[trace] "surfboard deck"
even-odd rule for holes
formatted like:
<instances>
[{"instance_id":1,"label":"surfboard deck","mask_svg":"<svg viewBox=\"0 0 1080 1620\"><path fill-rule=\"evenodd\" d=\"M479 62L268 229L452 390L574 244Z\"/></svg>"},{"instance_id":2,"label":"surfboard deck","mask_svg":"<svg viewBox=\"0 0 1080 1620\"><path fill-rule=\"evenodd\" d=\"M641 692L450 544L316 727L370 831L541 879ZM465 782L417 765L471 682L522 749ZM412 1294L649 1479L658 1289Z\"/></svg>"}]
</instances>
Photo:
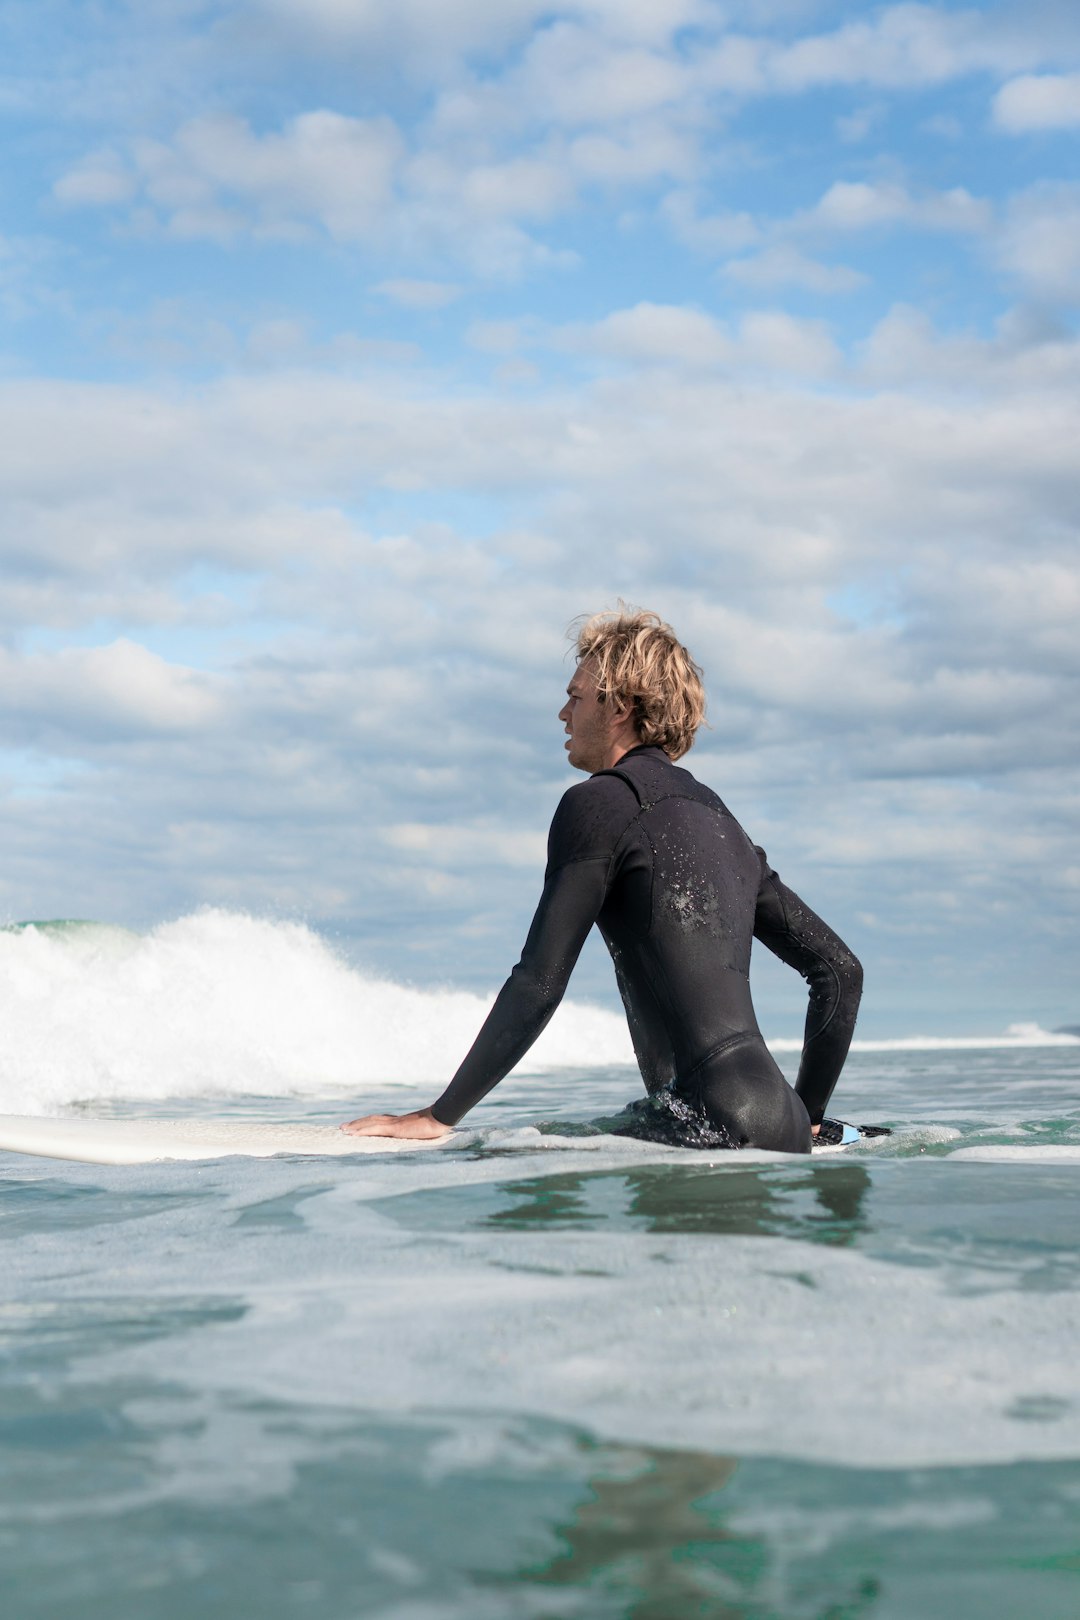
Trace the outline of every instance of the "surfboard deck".
<instances>
[{"instance_id":1,"label":"surfboard deck","mask_svg":"<svg viewBox=\"0 0 1080 1620\"><path fill-rule=\"evenodd\" d=\"M263 1158L281 1154L292 1155L332 1156L428 1150L445 1145L452 1136L428 1142L349 1135L337 1126L191 1119L0 1116L0 1150L58 1159L106 1165L133 1165L175 1160L208 1160L231 1156Z\"/></svg>"}]
</instances>

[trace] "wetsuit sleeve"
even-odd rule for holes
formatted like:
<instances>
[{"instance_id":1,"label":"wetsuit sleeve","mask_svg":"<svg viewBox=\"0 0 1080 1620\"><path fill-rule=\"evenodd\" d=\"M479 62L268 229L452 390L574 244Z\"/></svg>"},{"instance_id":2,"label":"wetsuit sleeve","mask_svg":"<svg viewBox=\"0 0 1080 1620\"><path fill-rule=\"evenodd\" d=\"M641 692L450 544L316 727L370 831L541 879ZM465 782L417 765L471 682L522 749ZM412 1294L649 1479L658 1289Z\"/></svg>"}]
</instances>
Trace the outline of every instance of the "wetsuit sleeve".
<instances>
[{"instance_id":1,"label":"wetsuit sleeve","mask_svg":"<svg viewBox=\"0 0 1080 1620\"><path fill-rule=\"evenodd\" d=\"M795 1088L815 1125L821 1120L849 1050L862 990L862 967L843 941L776 876L759 848L763 874L756 906L754 936L780 959L800 972L809 984L809 1001L800 1066Z\"/></svg>"},{"instance_id":2,"label":"wetsuit sleeve","mask_svg":"<svg viewBox=\"0 0 1080 1620\"><path fill-rule=\"evenodd\" d=\"M595 816L595 804L582 794L591 784L581 784L564 797L552 825L545 885L520 958L501 990L470 1051L431 1111L439 1122L452 1125L487 1094L523 1056L544 1029L561 1000L574 965L605 900L611 862L611 839L605 835L604 818Z\"/></svg>"}]
</instances>

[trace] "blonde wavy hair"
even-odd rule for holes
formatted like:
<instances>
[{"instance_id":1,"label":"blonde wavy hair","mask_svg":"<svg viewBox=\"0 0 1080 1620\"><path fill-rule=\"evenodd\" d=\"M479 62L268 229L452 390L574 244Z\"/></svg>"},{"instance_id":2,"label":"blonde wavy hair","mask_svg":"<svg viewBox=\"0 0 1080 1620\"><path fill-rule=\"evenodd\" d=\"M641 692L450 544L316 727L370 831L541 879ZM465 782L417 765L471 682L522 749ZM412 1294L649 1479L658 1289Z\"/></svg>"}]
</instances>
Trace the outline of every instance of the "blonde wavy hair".
<instances>
[{"instance_id":1,"label":"blonde wavy hair","mask_svg":"<svg viewBox=\"0 0 1080 1620\"><path fill-rule=\"evenodd\" d=\"M701 670L667 624L655 613L634 609L620 601L619 607L576 620L570 628L579 666L588 663L596 676L598 696L633 710L637 730L643 744L658 745L674 760L681 757L692 747L696 733L705 718L705 698Z\"/></svg>"}]
</instances>

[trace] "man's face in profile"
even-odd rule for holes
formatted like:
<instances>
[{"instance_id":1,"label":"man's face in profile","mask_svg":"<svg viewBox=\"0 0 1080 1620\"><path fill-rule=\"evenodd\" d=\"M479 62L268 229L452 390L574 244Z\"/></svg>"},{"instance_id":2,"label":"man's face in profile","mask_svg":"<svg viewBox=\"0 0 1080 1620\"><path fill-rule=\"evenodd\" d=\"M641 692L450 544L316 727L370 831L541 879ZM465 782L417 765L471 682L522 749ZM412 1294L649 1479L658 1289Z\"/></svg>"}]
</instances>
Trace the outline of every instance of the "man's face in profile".
<instances>
[{"instance_id":1,"label":"man's face in profile","mask_svg":"<svg viewBox=\"0 0 1080 1620\"><path fill-rule=\"evenodd\" d=\"M566 749L570 765L579 770L592 773L606 768L615 720L611 707L602 702L597 693L595 673L589 663L578 666L567 688L567 700L559 714L567 733Z\"/></svg>"}]
</instances>

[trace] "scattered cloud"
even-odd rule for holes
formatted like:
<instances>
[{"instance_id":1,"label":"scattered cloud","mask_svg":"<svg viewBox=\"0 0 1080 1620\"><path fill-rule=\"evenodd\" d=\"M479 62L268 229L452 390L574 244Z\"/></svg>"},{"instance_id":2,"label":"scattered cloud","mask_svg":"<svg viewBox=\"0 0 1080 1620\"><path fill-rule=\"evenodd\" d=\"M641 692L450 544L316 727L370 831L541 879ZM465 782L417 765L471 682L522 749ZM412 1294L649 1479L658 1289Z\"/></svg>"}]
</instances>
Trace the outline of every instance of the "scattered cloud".
<instances>
[{"instance_id":1,"label":"scattered cloud","mask_svg":"<svg viewBox=\"0 0 1080 1620\"><path fill-rule=\"evenodd\" d=\"M1080 126L1080 73L1062 74L1025 75L1009 81L996 94L993 104L993 117L998 127L1010 133L1021 133L1069 129Z\"/></svg>"},{"instance_id":2,"label":"scattered cloud","mask_svg":"<svg viewBox=\"0 0 1080 1620\"><path fill-rule=\"evenodd\" d=\"M374 286L373 291L404 308L421 311L430 311L444 308L456 301L461 295L462 289L456 284L438 281L404 278L384 281Z\"/></svg>"},{"instance_id":3,"label":"scattered cloud","mask_svg":"<svg viewBox=\"0 0 1080 1620\"><path fill-rule=\"evenodd\" d=\"M717 45L707 68L715 85L743 94L774 93L796 94L819 88L844 85L904 90L933 86L973 73L1014 71L1040 61L1047 47L1035 30L1026 40L1021 33L995 26L976 8L954 10L928 4L904 3L883 8L870 18L850 21L831 31L787 41L729 35Z\"/></svg>"},{"instance_id":4,"label":"scattered cloud","mask_svg":"<svg viewBox=\"0 0 1080 1620\"><path fill-rule=\"evenodd\" d=\"M1068 304L1080 303L1080 185L1043 183L1011 198L996 246L997 263L1011 276L1016 278L1036 296Z\"/></svg>"},{"instance_id":5,"label":"scattered cloud","mask_svg":"<svg viewBox=\"0 0 1080 1620\"><path fill-rule=\"evenodd\" d=\"M838 117L836 121L836 132L841 140L849 144L857 144L865 140L882 122L885 116L885 109L881 103L857 108L849 114Z\"/></svg>"},{"instance_id":6,"label":"scattered cloud","mask_svg":"<svg viewBox=\"0 0 1080 1620\"><path fill-rule=\"evenodd\" d=\"M315 222L337 239L357 239L374 228L387 204L404 151L402 139L390 118L357 119L321 109L289 119L280 131L258 135L243 118L228 114L195 118L180 128L171 144L143 137L134 141L126 166L103 169L100 155L78 166L58 181L53 191L58 201L77 206L126 201L137 194L175 236L229 239L246 226L265 236L288 236Z\"/></svg>"},{"instance_id":7,"label":"scattered cloud","mask_svg":"<svg viewBox=\"0 0 1080 1620\"><path fill-rule=\"evenodd\" d=\"M741 251L761 242L763 234L762 226L747 210L710 214L702 214L692 193L685 190L675 190L667 194L661 203L660 212L679 240L697 251L720 255Z\"/></svg>"},{"instance_id":8,"label":"scattered cloud","mask_svg":"<svg viewBox=\"0 0 1080 1620\"><path fill-rule=\"evenodd\" d=\"M8 743L45 745L65 753L81 751L92 739L141 738L180 733L203 733L218 717L218 704L212 678L192 669L171 664L139 644L124 637L107 646L65 649L52 654L16 655L0 651L0 720Z\"/></svg>"},{"instance_id":9,"label":"scattered cloud","mask_svg":"<svg viewBox=\"0 0 1080 1620\"><path fill-rule=\"evenodd\" d=\"M795 217L791 227L801 231L852 232L884 226L905 226L909 228L965 233L985 233L992 221L992 209L986 201L974 197L964 188L958 187L942 192L927 192L913 196L906 187L895 182L835 181L814 207Z\"/></svg>"},{"instance_id":10,"label":"scattered cloud","mask_svg":"<svg viewBox=\"0 0 1080 1620\"><path fill-rule=\"evenodd\" d=\"M60 204L72 207L108 207L130 202L137 192L137 180L131 169L116 150L103 149L89 153L54 184L53 195Z\"/></svg>"},{"instance_id":11,"label":"scattered cloud","mask_svg":"<svg viewBox=\"0 0 1080 1620\"><path fill-rule=\"evenodd\" d=\"M747 258L730 261L722 267L725 276L749 288L776 289L783 287L801 287L818 294L831 295L853 291L866 283L868 277L846 265L826 264L808 257L790 243L778 242L761 252Z\"/></svg>"}]
</instances>

